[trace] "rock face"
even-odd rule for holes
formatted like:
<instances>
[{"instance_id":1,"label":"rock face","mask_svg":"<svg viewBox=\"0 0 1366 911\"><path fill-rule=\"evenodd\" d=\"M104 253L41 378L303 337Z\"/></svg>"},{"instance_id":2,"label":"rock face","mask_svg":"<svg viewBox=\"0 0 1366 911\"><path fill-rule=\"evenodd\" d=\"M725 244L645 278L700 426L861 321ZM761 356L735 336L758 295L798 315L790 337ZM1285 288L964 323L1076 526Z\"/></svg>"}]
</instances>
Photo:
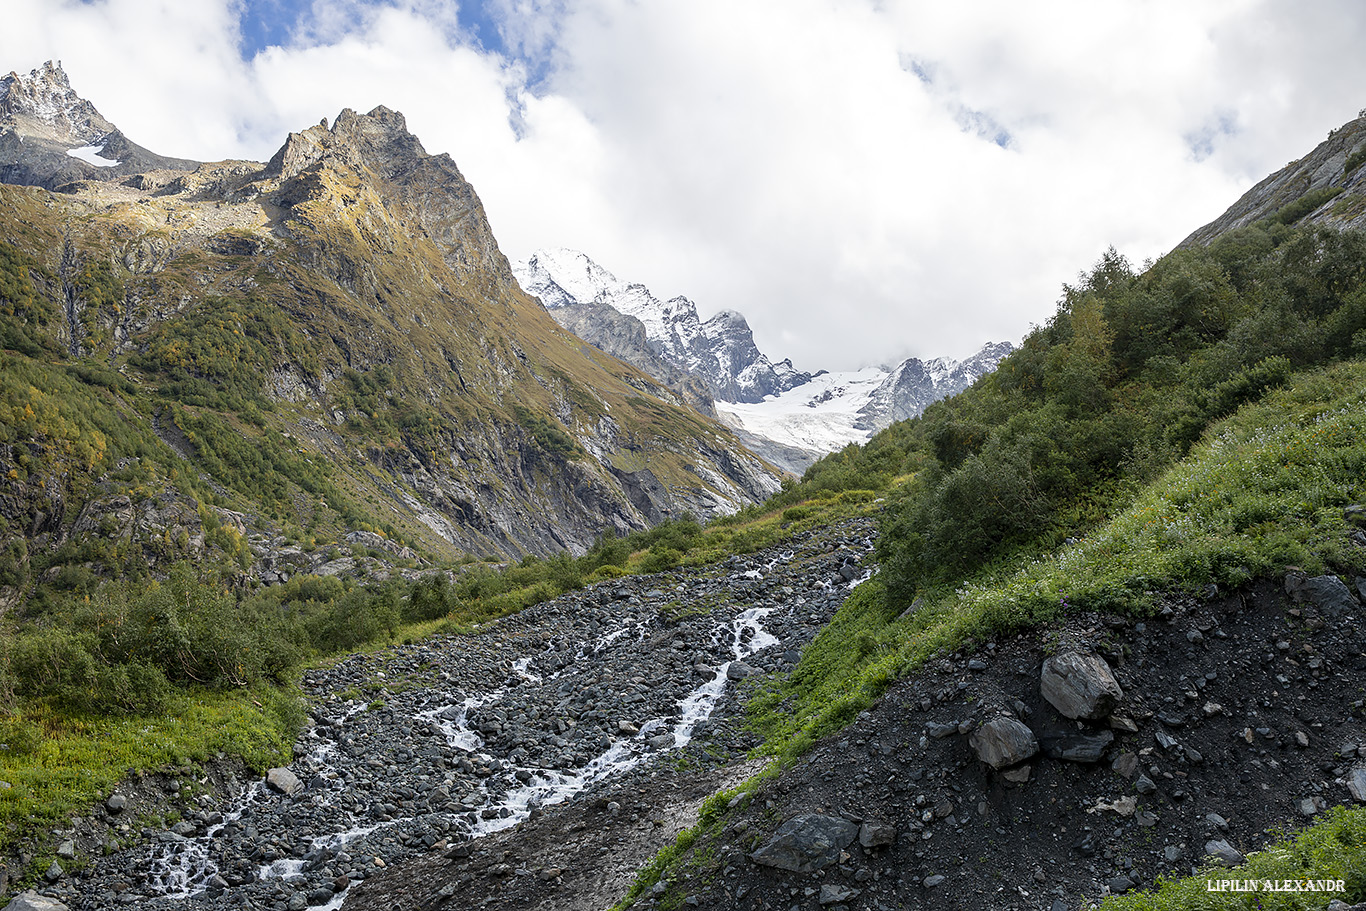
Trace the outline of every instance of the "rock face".
<instances>
[{"instance_id":1,"label":"rock face","mask_svg":"<svg viewBox=\"0 0 1366 911\"><path fill-rule=\"evenodd\" d=\"M1109 715L1123 694L1107 663L1097 655L1071 651L1048 658L1044 663L1041 678L1041 691L1045 699L1064 716L1071 719L1097 720Z\"/></svg>"},{"instance_id":2,"label":"rock face","mask_svg":"<svg viewBox=\"0 0 1366 911\"><path fill-rule=\"evenodd\" d=\"M841 851L852 843L859 833L859 825L844 819L817 814L806 814L792 819L781 825L773 837L749 857L757 864L800 873L809 873L820 869L838 860Z\"/></svg>"},{"instance_id":3,"label":"rock face","mask_svg":"<svg viewBox=\"0 0 1366 911\"><path fill-rule=\"evenodd\" d=\"M714 398L732 402L758 402L809 381L812 376L797 371L787 359L774 363L756 347L751 330L742 314L725 310L703 321L694 303L683 296L661 302L644 285L623 282L580 252L562 249L539 251L513 269L524 290L539 298L554 318L589 342L672 384L677 373L701 379ZM612 313L635 320L644 330L646 350L641 351L639 331Z\"/></svg>"},{"instance_id":4,"label":"rock face","mask_svg":"<svg viewBox=\"0 0 1366 911\"><path fill-rule=\"evenodd\" d=\"M189 171L199 166L198 162L160 156L130 141L89 102L74 92L60 63L49 62L25 75L13 72L0 79L0 182L33 185L53 189L81 180L121 180L135 174L161 169Z\"/></svg>"},{"instance_id":5,"label":"rock face","mask_svg":"<svg viewBox=\"0 0 1366 911\"><path fill-rule=\"evenodd\" d=\"M1269 217L1277 216L1288 221L1322 224L1343 228L1361 228L1366 226L1366 156L1366 117L1359 117L1330 132L1328 138L1307 155L1293 162L1259 182L1217 219L1193 232L1179 245L1208 244L1221 235ZM1301 200L1303 211L1293 213L1285 208Z\"/></svg>"},{"instance_id":6,"label":"rock face","mask_svg":"<svg viewBox=\"0 0 1366 911\"><path fill-rule=\"evenodd\" d=\"M430 553L504 557L586 551L604 531L626 532L686 514L705 519L761 501L779 489L778 473L748 451L726 428L686 407L707 405L707 392L692 378L675 390L571 336L518 288L477 195L448 155L427 153L399 113L381 106L364 115L351 110L289 136L268 164L234 162L139 172L117 183L81 179L56 198L0 185L0 241L14 246L34 285L35 311L54 315L28 329L42 337L31 349L40 360L53 351L160 383L163 361L139 360L165 334L199 335L210 308L244 308L240 323L272 339L237 354L234 372L265 412L275 400L291 404L258 427L334 477L358 479L349 526L328 543L379 554L391 564ZM198 499L170 483L132 506L127 485L86 483L127 467L97 463L91 477L74 480L61 462L62 445L0 446L0 473L20 479L0 492L0 519L27 531L31 553L67 539L115 535L146 547L155 524L170 529L166 557L196 559L223 537L200 525ZM66 156L72 144L93 145L112 129L52 65L27 77L7 77L0 100L6 148L48 149L46 159L9 158L4 178L52 186L71 177L110 177L170 161L129 155L117 169ZM301 573L360 574L365 559L324 549L296 555L275 528L261 527L239 555L245 573L268 584ZM189 461L208 457L167 408L137 400L133 412L142 432ZM418 545L405 554L345 536L363 523ZM243 488L230 508L241 515L272 514ZM302 508L320 497L296 487L292 500ZM224 377L182 364L219 387Z\"/></svg>"},{"instance_id":7,"label":"rock face","mask_svg":"<svg viewBox=\"0 0 1366 911\"><path fill-rule=\"evenodd\" d=\"M604 352L634 365L667 385L698 411L710 415L716 414L712 392L706 382L660 356L651 345L645 326L639 319L619 312L606 303L595 300L586 302L572 302L550 312L559 324Z\"/></svg>"},{"instance_id":8,"label":"rock face","mask_svg":"<svg viewBox=\"0 0 1366 911\"><path fill-rule=\"evenodd\" d=\"M970 735L969 743L980 760L995 769L1000 769L1015 765L1035 755L1040 747L1031 729L1014 718L1002 716L988 721Z\"/></svg>"},{"instance_id":9,"label":"rock face","mask_svg":"<svg viewBox=\"0 0 1366 911\"><path fill-rule=\"evenodd\" d=\"M1001 360L1015 349L1010 342L991 342L967 359L959 362L949 358L936 358L929 361L911 358L899 363L873 392L868 401L859 411L855 427L870 431L880 430L895 422L919 416L929 404L967 389L982 376L993 371Z\"/></svg>"}]
</instances>

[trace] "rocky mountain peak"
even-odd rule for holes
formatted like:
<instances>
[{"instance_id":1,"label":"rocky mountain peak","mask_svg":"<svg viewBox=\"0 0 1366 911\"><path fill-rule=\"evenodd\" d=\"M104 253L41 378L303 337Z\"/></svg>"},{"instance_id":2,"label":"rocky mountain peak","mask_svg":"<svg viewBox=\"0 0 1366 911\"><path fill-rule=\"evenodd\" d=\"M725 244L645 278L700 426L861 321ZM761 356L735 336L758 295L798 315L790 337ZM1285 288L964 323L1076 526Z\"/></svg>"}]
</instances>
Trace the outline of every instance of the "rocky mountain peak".
<instances>
[{"instance_id":1,"label":"rocky mountain peak","mask_svg":"<svg viewBox=\"0 0 1366 911\"><path fill-rule=\"evenodd\" d=\"M516 272L524 290L541 301L548 311L578 303L593 301L621 285L614 275L580 252L564 248L536 251Z\"/></svg>"},{"instance_id":2,"label":"rocky mountain peak","mask_svg":"<svg viewBox=\"0 0 1366 911\"><path fill-rule=\"evenodd\" d=\"M25 75L13 72L0 79L0 182L41 186L52 190L75 181L122 179L137 173L154 170L194 170L198 162L162 157L128 140L116 126L101 115L94 105L76 93L59 62L49 61Z\"/></svg>"},{"instance_id":3,"label":"rocky mountain peak","mask_svg":"<svg viewBox=\"0 0 1366 911\"><path fill-rule=\"evenodd\" d=\"M48 60L43 66L23 75L13 71L0 80L0 123L12 129L23 129L27 135L85 144L95 144L117 129L100 114L92 104L79 96L73 89L60 63Z\"/></svg>"},{"instance_id":4,"label":"rocky mountain peak","mask_svg":"<svg viewBox=\"0 0 1366 911\"><path fill-rule=\"evenodd\" d=\"M854 428L871 432L887 427L893 422L918 416L931 403L966 389L982 376L994 370L997 364L1015 348L1010 342L988 342L978 351L962 361L944 357L923 361L917 358L909 358L894 367L859 410Z\"/></svg>"},{"instance_id":5,"label":"rocky mountain peak","mask_svg":"<svg viewBox=\"0 0 1366 911\"><path fill-rule=\"evenodd\" d=\"M279 177L283 186L279 202L294 207L305 201L332 197L333 215L352 206L354 201L334 193L310 175L332 166L373 175L385 186L374 186L375 198L393 207L394 222L390 234L401 220L422 231L439 247L447 264L465 279L479 275L503 290L515 286L510 266L498 247L480 200L448 154L429 155L416 136L409 132L403 114L380 105L362 116L350 108L342 110L329 129L326 119L302 132L292 133L266 166L263 177Z\"/></svg>"},{"instance_id":6,"label":"rocky mountain peak","mask_svg":"<svg viewBox=\"0 0 1366 911\"><path fill-rule=\"evenodd\" d=\"M401 113L381 105L362 115L349 108L343 109L329 130L326 117L320 123L301 132L291 134L268 164L266 174L287 179L297 176L328 156L350 165L365 164L387 179L418 161L432 157L425 151L417 137L408 131L405 118Z\"/></svg>"},{"instance_id":7,"label":"rocky mountain peak","mask_svg":"<svg viewBox=\"0 0 1366 911\"><path fill-rule=\"evenodd\" d=\"M772 362L756 346L750 326L742 314L727 309L702 321L695 303L681 295L663 302L642 284L624 282L577 250L541 250L513 268L522 289L537 297L564 326L572 320L577 328L571 328L594 344L602 334L589 325L583 310L573 310L574 305L594 303L636 320L643 326L652 356L668 363L673 369L703 381L715 399L731 402L758 402L809 381L810 375L795 370L789 361ZM621 351L612 352L645 370L660 375L644 358Z\"/></svg>"}]
</instances>

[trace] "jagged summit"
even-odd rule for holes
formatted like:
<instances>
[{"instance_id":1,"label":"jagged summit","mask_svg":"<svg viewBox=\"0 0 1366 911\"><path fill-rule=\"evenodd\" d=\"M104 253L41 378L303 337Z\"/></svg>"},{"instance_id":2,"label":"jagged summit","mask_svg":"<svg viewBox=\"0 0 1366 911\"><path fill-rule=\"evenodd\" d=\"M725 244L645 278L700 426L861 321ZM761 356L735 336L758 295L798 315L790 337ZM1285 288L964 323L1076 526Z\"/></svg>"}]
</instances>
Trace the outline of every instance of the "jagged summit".
<instances>
[{"instance_id":1,"label":"jagged summit","mask_svg":"<svg viewBox=\"0 0 1366 911\"><path fill-rule=\"evenodd\" d=\"M403 114L381 105L362 115L344 108L329 129L326 119L304 131L290 134L263 171L263 179L279 178L282 182L280 201L288 206L319 195L334 195L339 211L353 204L346 193L332 194L321 171L337 166L353 170L366 169L385 185L384 192L420 227L437 247L448 265L463 278L486 275L499 285L514 286L513 276L506 257L501 253L478 196L447 153L429 154L415 135L409 132Z\"/></svg>"},{"instance_id":2,"label":"jagged summit","mask_svg":"<svg viewBox=\"0 0 1366 911\"><path fill-rule=\"evenodd\" d=\"M513 270L524 290L537 297L558 321L569 328L571 321L589 333L581 336L595 345L603 332L585 322L582 305L595 304L639 321L644 330L650 352L676 370L703 380L715 399L731 402L758 402L810 381L811 375L797 371L788 359L773 363L755 344L752 331L742 314L727 309L703 321L694 303L682 295L662 302L642 284L624 282L580 252L562 248L538 251ZM650 372L654 371L629 354L612 351Z\"/></svg>"},{"instance_id":3,"label":"jagged summit","mask_svg":"<svg viewBox=\"0 0 1366 911\"><path fill-rule=\"evenodd\" d=\"M919 416L930 403L966 389L982 376L992 371L1003 358L1015 349L1010 342L988 342L976 353L962 361L944 357L924 361L911 357L894 367L859 410L855 428L872 432L885 428L893 422Z\"/></svg>"},{"instance_id":4,"label":"jagged summit","mask_svg":"<svg viewBox=\"0 0 1366 911\"><path fill-rule=\"evenodd\" d=\"M87 144L98 143L115 131L116 127L102 116L91 103L82 98L73 90L60 62L49 61L24 77L13 71L0 80L0 116L6 126L24 123L28 126L27 136Z\"/></svg>"},{"instance_id":5,"label":"jagged summit","mask_svg":"<svg viewBox=\"0 0 1366 911\"><path fill-rule=\"evenodd\" d=\"M33 185L54 189L79 180L112 180L151 170L194 170L199 162L160 156L129 140L88 101L75 92L59 62L49 61L25 75L13 72L0 79L0 182Z\"/></svg>"},{"instance_id":6,"label":"jagged summit","mask_svg":"<svg viewBox=\"0 0 1366 911\"><path fill-rule=\"evenodd\" d=\"M547 309L554 310L579 302L594 301L601 292L622 285L614 275L584 254L567 248L538 250L523 264L518 264L516 271L519 282L528 293L540 299Z\"/></svg>"},{"instance_id":7,"label":"jagged summit","mask_svg":"<svg viewBox=\"0 0 1366 911\"><path fill-rule=\"evenodd\" d=\"M405 118L401 113L382 105L361 116L349 108L343 109L330 129L325 118L318 124L301 132L291 133L267 166L265 176L278 176L286 179L296 176L328 155L333 155L351 163L388 164L390 172L379 176L392 177L400 163L408 165L430 157L417 137L408 131Z\"/></svg>"}]
</instances>

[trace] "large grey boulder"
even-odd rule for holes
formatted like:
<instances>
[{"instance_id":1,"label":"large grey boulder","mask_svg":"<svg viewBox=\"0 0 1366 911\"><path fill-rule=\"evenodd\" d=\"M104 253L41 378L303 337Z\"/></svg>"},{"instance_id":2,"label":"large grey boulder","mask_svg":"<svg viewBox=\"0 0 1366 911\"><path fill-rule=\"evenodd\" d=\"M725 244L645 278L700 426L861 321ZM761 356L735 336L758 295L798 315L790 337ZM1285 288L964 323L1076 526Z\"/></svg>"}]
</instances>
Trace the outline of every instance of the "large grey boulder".
<instances>
[{"instance_id":1,"label":"large grey boulder","mask_svg":"<svg viewBox=\"0 0 1366 911\"><path fill-rule=\"evenodd\" d=\"M291 796L302 790L304 786L302 781L291 771L286 768L278 767L268 770L266 777L266 783L272 789L287 796Z\"/></svg>"},{"instance_id":2,"label":"large grey boulder","mask_svg":"<svg viewBox=\"0 0 1366 911\"><path fill-rule=\"evenodd\" d=\"M41 895L34 891L27 891L17 896L4 907L4 911L69 911L68 906L58 900Z\"/></svg>"},{"instance_id":3,"label":"large grey boulder","mask_svg":"<svg viewBox=\"0 0 1366 911\"><path fill-rule=\"evenodd\" d=\"M1347 785L1352 796L1357 802L1366 802L1366 767L1357 767L1350 772L1347 778Z\"/></svg>"},{"instance_id":4,"label":"large grey boulder","mask_svg":"<svg viewBox=\"0 0 1366 911\"><path fill-rule=\"evenodd\" d=\"M859 826L849 820L818 814L803 814L782 824L770 840L749 856L757 864L800 873L813 872L838 860L841 852L852 843L859 833Z\"/></svg>"},{"instance_id":5,"label":"large grey boulder","mask_svg":"<svg viewBox=\"0 0 1366 911\"><path fill-rule=\"evenodd\" d=\"M1331 618L1351 613L1359 607L1360 603L1347 586L1336 575L1325 575L1309 577L1300 572L1292 572L1287 575L1285 582L1286 592L1298 603L1309 603Z\"/></svg>"},{"instance_id":6,"label":"large grey boulder","mask_svg":"<svg viewBox=\"0 0 1366 911\"><path fill-rule=\"evenodd\" d=\"M1029 758L1037 753L1039 749L1037 741L1031 729L1013 717L1001 716L985 723L970 735L969 742L980 760L996 769L1012 766Z\"/></svg>"},{"instance_id":7,"label":"large grey boulder","mask_svg":"<svg viewBox=\"0 0 1366 911\"><path fill-rule=\"evenodd\" d=\"M1069 651L1051 657L1044 661L1041 677L1041 692L1045 699L1066 718L1094 720L1109 716L1124 694L1106 662L1098 655L1076 651Z\"/></svg>"}]
</instances>

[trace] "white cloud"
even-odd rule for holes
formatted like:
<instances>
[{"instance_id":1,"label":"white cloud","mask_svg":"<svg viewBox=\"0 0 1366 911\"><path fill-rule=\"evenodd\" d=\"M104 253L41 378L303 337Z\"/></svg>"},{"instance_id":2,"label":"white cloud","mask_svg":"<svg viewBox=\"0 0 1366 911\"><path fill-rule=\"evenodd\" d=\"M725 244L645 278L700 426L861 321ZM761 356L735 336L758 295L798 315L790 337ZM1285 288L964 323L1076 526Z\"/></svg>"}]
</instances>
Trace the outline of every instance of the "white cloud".
<instances>
[{"instance_id":1,"label":"white cloud","mask_svg":"<svg viewBox=\"0 0 1366 911\"><path fill-rule=\"evenodd\" d=\"M162 153L204 158L269 156L291 131L348 107L364 111L381 102L404 113L429 152L450 152L481 195L505 251L516 258L539 246L577 246L624 278L644 281L662 295L688 294L705 313L727 308L747 314L763 349L807 369L849 367L905 355L965 354L987 339L1013 338L1051 314L1059 289L1112 243L1136 261L1164 252L1270 171L1305 152L1361 107L1363 12L1352 2L1295 5L1255 0L1094 4L1077 0L959 4L846 0L581 0L487 0L484 15L503 23L508 57L472 42L457 6L432 0L377 5L351 0L316 0L291 42L244 63L239 56L235 2L10 0L0 51L17 70L60 56L77 88L135 140Z\"/></svg>"}]
</instances>

